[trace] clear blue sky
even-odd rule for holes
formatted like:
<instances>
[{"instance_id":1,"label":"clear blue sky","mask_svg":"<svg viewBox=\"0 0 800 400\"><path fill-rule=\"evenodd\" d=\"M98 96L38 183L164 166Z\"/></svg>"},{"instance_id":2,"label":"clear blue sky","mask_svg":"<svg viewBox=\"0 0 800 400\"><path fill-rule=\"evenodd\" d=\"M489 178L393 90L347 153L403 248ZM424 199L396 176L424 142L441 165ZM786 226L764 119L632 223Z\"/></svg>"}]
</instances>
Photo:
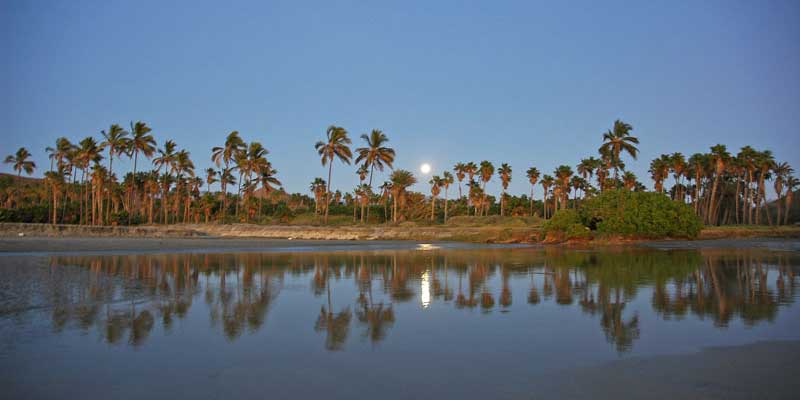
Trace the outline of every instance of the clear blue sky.
<instances>
[{"instance_id":1,"label":"clear blue sky","mask_svg":"<svg viewBox=\"0 0 800 400\"><path fill-rule=\"evenodd\" d=\"M399 2L273 2L127 1L3 1L0 5L0 44L5 55L0 65L0 118L4 125L0 147L3 157L23 145L33 152L41 174L49 165L43 149L61 135L77 140L105 129L112 123L148 122L160 144L169 137L190 151L200 171L210 165L210 148L221 143L228 132L238 130L246 140L259 140L271 151L270 157L288 191L306 191L311 180L325 173L312 146L331 123L346 127L360 146L359 135L375 127L386 131L398 153L396 167L414 170L425 160L433 164L435 174L459 161L509 162L514 170L511 193L528 193L524 171L531 165L549 173L559 164L575 165L580 158L595 154L603 133L617 117L632 124L641 142L639 160L626 163L649 186L648 161L663 152L681 151L688 156L721 141L735 153L744 144L773 150L778 160L800 167L800 1L490 2L443 1ZM349 190L358 182L353 168L335 164L333 185ZM489 188L498 192L497 178Z\"/></svg>"}]
</instances>

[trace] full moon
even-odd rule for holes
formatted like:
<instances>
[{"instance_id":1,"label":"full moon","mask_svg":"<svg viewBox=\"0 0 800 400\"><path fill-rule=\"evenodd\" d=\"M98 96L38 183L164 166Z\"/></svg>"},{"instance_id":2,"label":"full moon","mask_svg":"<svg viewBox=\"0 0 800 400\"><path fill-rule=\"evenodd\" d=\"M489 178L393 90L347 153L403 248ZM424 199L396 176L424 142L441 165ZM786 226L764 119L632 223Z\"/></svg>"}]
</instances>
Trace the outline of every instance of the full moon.
<instances>
[{"instance_id":1,"label":"full moon","mask_svg":"<svg viewBox=\"0 0 800 400\"><path fill-rule=\"evenodd\" d=\"M423 163L420 167L420 171L424 174L428 174L431 170L431 166L427 163Z\"/></svg>"}]
</instances>

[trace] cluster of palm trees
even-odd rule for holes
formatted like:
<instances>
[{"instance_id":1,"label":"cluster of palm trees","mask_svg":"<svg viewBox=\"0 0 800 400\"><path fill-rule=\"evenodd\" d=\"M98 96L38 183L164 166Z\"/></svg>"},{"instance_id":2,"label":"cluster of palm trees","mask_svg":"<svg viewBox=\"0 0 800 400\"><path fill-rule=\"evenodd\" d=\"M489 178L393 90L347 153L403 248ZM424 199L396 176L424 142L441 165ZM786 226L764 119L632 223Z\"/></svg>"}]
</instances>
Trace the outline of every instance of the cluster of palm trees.
<instances>
[{"instance_id":1,"label":"cluster of palm trees","mask_svg":"<svg viewBox=\"0 0 800 400\"><path fill-rule=\"evenodd\" d=\"M236 131L231 132L221 146L212 148L211 160L217 168L207 168L203 177L197 176L188 150L178 150L176 143L168 139L159 149L147 123L130 123L129 131L116 124L103 131L99 142L90 136L75 144L63 137L47 150L51 163L50 170L45 173L46 194L53 223L57 222L60 209L63 218L68 203L77 204L78 223L95 225L127 222L170 223L217 220L227 221L231 211L236 221L249 222L262 214L264 198L270 196L281 184L262 144L256 141L246 143ZM333 125L327 128L324 139L314 145L327 174L327 181L319 176L310 183L315 215L327 224L332 205L352 207L353 221L369 222L371 206L383 206L384 221L398 222L407 219L437 219L437 200L443 195L443 222L452 215L450 187L457 183L456 215L538 215L548 218L561 209L580 206L581 201L609 189L644 191L645 187L626 166L622 156L637 158L639 139L631 134L633 126L617 119L604 135L597 157L582 158L575 168L561 164L550 174L544 174L536 167L527 168L526 176L531 186L530 196L513 196L506 193L513 176L512 166L503 162L498 168L490 161L456 163L451 170L430 177L430 196L408 191L418 180L411 171L393 168L396 154L385 133L377 129L361 135L364 145L353 150L346 128ZM800 186L789 164L776 162L771 152L744 147L733 157L723 145L715 145L706 153L697 153L688 158L679 153L661 156L651 162L649 170L656 192L668 193L672 199L691 205L706 224L788 224L794 192ZM332 190L333 166L336 161L349 165L355 161L359 184L347 194ZM26 149L22 148L5 159L17 173L18 185L8 197L20 203L21 173L32 174L36 167ZM133 169L119 182L114 172L114 159L123 157L132 160ZM497 175L502 188L498 203L487 193L486 186ZM779 199L769 208L766 189L769 180ZM387 180L375 188L373 175L391 169ZM138 170L142 157L152 162L152 169L142 172ZM533 197L537 183L544 192L540 205ZM217 182L220 190L215 194L210 190ZM671 174L674 182L671 188L666 188ZM228 194L232 185L236 186L235 195ZM200 191L204 183L207 189L203 196Z\"/></svg>"},{"instance_id":2,"label":"cluster of palm trees","mask_svg":"<svg viewBox=\"0 0 800 400\"><path fill-rule=\"evenodd\" d=\"M57 138L55 146L46 148L51 163L50 170L45 173L45 183L52 223L63 222L67 203L65 197L78 206L76 223L88 225L140 222L156 223L198 222L202 211L208 223L212 209L216 207L217 197L208 191L201 197L200 189L205 183L210 190L212 184L220 182L224 194L228 185L237 184L239 193L236 203L236 213L238 217L240 204L247 204L260 185L265 194L269 194L280 182L276 177L277 172L266 158L268 151L258 142L245 143L236 131L229 134L223 147L212 148L212 159L220 169L209 168L205 172L205 179L197 175L189 151L178 148L174 141L168 139L160 149L145 122L130 123L130 131L115 123L101 133L101 142L90 136L75 144L65 137ZM36 167L27 149L21 148L16 154L6 158L5 162L12 164L19 178L23 171L30 175ZM128 157L133 163L133 169L119 182L113 168L115 158ZM137 171L142 157L151 161L153 169L145 172ZM219 218L225 219L228 194L221 196L223 203ZM159 214L155 208L157 198L161 209ZM107 157L107 167L101 163ZM252 213L244 216L246 221Z\"/></svg>"},{"instance_id":3,"label":"cluster of palm trees","mask_svg":"<svg viewBox=\"0 0 800 400\"><path fill-rule=\"evenodd\" d=\"M710 148L710 153L696 153L687 158L681 153L663 154L651 162L649 171L655 184L655 191L668 192L672 200L690 203L706 224L762 224L765 218L769 225L777 225L788 224L790 211L794 193L800 186L800 182L793 175L794 169L786 162L777 162L770 150L758 151L749 146L742 147L736 155L729 153L725 145L719 144ZM771 180L776 196L774 221L767 202L767 180ZM671 175L675 182L668 191L665 186Z\"/></svg>"}]
</instances>

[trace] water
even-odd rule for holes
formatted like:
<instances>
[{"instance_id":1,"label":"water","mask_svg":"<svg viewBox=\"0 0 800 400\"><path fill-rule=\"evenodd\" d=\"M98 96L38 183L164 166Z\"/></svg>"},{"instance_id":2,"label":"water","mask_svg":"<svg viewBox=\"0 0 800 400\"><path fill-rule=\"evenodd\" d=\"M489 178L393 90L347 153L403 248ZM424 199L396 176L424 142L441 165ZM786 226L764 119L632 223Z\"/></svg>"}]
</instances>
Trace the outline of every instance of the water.
<instances>
[{"instance_id":1,"label":"water","mask_svg":"<svg viewBox=\"0 0 800 400\"><path fill-rule=\"evenodd\" d=\"M0 379L6 398L216 398L237 395L280 398L293 397L425 398L439 396L473 398L529 397L535 390L536 377L633 357L692 353L706 347L800 338L800 308L796 307L800 252L761 249L653 249L631 248L596 251L531 248L444 249L428 246L413 250L259 253L99 254L0 255Z\"/></svg>"}]
</instances>

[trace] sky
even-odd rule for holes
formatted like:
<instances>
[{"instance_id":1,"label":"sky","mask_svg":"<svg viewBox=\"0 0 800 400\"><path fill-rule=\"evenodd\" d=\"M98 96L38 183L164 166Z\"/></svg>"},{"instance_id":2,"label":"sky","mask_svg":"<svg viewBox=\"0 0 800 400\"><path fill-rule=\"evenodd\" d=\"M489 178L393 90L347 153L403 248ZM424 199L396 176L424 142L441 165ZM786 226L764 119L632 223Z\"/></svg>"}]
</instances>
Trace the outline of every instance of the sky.
<instances>
[{"instance_id":1,"label":"sky","mask_svg":"<svg viewBox=\"0 0 800 400\"><path fill-rule=\"evenodd\" d=\"M644 2L426 1L381 2L101 1L1 1L0 6L0 47L6 55L0 63L0 154L4 157L23 145L33 153L39 177L50 166L44 150L62 135L76 142L118 123L126 127L139 119L151 126L159 145L169 138L190 152L199 172L212 165L209 149L222 144L227 134L236 129L246 141L261 141L287 191L308 193L311 180L328 175L313 147L330 124L346 127L356 148L363 144L359 136L375 128L385 131L397 153L396 167L418 172L423 161L431 164L436 175L460 161L510 163L514 172L509 191L519 195L531 191L524 172L532 165L549 174L560 164L575 166L581 158L596 156L603 134L617 118L630 123L641 142L639 160L622 159L649 186L648 162L662 153L681 152L687 156L723 142L734 153L744 144L773 151L777 160L800 166L800 1L648 1ZM334 164L332 186L346 191L357 185L356 167ZM501 190L497 177L487 187L492 194ZM428 192L427 176L414 189ZM127 168L128 162L115 160L114 169Z\"/></svg>"}]
</instances>

